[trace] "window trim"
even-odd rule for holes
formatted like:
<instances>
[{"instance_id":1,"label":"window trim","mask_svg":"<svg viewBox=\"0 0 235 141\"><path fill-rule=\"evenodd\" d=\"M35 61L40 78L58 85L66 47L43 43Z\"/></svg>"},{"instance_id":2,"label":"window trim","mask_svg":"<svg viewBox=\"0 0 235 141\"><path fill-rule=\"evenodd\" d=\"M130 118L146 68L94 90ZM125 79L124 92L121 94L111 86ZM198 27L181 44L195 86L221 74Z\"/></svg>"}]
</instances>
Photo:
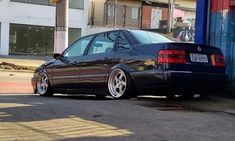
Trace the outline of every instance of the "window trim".
<instances>
[{"instance_id":1,"label":"window trim","mask_svg":"<svg viewBox=\"0 0 235 141\"><path fill-rule=\"evenodd\" d=\"M119 38L117 38L117 42L116 40L117 44L115 49L118 51L128 51L132 49L133 47L132 42L131 44L130 40L125 33L126 32L120 31L119 32L117 37L119 37L120 34L123 33L130 45L130 48L128 49L120 49L118 48Z\"/></svg>"},{"instance_id":2,"label":"window trim","mask_svg":"<svg viewBox=\"0 0 235 141\"><path fill-rule=\"evenodd\" d=\"M105 53L93 54L88 54L88 52L91 47L91 46L93 43L96 37L100 35L101 34L105 34L109 33L116 32L117 34L114 45L112 50L113 51L111 52L116 51L118 38L117 38L119 34L119 31L107 31L109 32L104 32L95 34L93 35L93 39L91 40L84 53L84 56L88 56L95 55L103 54Z\"/></svg>"}]
</instances>

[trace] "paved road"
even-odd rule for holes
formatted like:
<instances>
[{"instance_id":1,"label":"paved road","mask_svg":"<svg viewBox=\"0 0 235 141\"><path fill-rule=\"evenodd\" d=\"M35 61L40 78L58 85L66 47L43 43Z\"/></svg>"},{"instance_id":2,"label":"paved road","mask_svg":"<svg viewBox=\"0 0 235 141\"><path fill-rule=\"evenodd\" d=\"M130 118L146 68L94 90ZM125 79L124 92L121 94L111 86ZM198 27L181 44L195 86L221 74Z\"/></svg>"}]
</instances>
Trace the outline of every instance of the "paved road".
<instances>
[{"instance_id":1,"label":"paved road","mask_svg":"<svg viewBox=\"0 0 235 141\"><path fill-rule=\"evenodd\" d=\"M126 100L112 100L110 99L98 100L93 97L71 96L42 97L30 94L0 94L0 140L57 140L102 141L108 140L115 141L213 141L217 140L222 141L232 141L235 137L235 115L232 113L227 113L216 108L220 106L227 108L234 108L227 105L233 106L227 103L235 103L234 100L225 99L219 100L215 98L204 100L195 99L190 101L181 99L169 100L152 97L140 97L136 99ZM219 111L208 109L201 109L201 107L211 106Z\"/></svg>"},{"instance_id":2,"label":"paved road","mask_svg":"<svg viewBox=\"0 0 235 141\"><path fill-rule=\"evenodd\" d=\"M0 140L71 140L98 141L109 140L114 141L118 140L123 141L172 141L176 140L183 141L196 141L200 140L204 141L218 140L227 141L234 140L235 136L235 100L220 98L211 98L203 100L199 99L189 100L176 99L170 100L147 96L129 100L112 100L110 99L98 100L93 97L69 96L59 96L48 98L26 93L32 93L30 82L33 73L11 72L0 72Z\"/></svg>"}]
</instances>

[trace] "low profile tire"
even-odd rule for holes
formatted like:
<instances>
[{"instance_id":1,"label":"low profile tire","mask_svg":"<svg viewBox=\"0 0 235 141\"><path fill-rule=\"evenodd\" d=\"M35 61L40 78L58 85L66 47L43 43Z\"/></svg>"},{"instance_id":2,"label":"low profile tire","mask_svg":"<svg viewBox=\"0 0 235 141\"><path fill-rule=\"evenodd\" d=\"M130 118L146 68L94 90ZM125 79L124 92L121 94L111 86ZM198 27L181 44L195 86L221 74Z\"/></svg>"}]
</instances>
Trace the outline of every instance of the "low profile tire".
<instances>
[{"instance_id":1,"label":"low profile tire","mask_svg":"<svg viewBox=\"0 0 235 141\"><path fill-rule=\"evenodd\" d=\"M131 79L128 73L121 69L115 69L110 73L108 81L108 88L110 96L111 96L115 99L131 98L133 94L133 89L131 81Z\"/></svg>"},{"instance_id":2,"label":"low profile tire","mask_svg":"<svg viewBox=\"0 0 235 141\"><path fill-rule=\"evenodd\" d=\"M43 72L41 73L40 73L37 79L37 84L36 82L37 89L37 93L41 96L53 96L53 92L49 81L48 75L44 72Z\"/></svg>"},{"instance_id":3,"label":"low profile tire","mask_svg":"<svg viewBox=\"0 0 235 141\"><path fill-rule=\"evenodd\" d=\"M174 96L176 95L170 94L169 94L165 96L167 100L168 99L169 100L177 98Z\"/></svg>"},{"instance_id":4,"label":"low profile tire","mask_svg":"<svg viewBox=\"0 0 235 141\"><path fill-rule=\"evenodd\" d=\"M99 94L94 96L96 96L96 99L100 100L104 100L106 97L106 95L101 95Z\"/></svg>"},{"instance_id":5,"label":"low profile tire","mask_svg":"<svg viewBox=\"0 0 235 141\"><path fill-rule=\"evenodd\" d=\"M201 93L200 96L201 99L207 99L208 97L208 93Z\"/></svg>"},{"instance_id":6,"label":"low profile tire","mask_svg":"<svg viewBox=\"0 0 235 141\"><path fill-rule=\"evenodd\" d=\"M184 99L193 99L195 95L196 94L187 94L180 96Z\"/></svg>"}]
</instances>

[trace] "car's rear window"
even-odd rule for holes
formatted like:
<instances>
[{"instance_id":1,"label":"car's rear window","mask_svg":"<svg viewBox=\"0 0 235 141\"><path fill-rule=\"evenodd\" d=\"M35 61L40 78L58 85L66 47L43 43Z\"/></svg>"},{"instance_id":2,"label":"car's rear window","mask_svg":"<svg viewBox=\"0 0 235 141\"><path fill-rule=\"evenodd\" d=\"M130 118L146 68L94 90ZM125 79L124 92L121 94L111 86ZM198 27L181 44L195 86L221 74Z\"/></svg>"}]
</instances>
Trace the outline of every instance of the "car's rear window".
<instances>
[{"instance_id":1,"label":"car's rear window","mask_svg":"<svg viewBox=\"0 0 235 141\"><path fill-rule=\"evenodd\" d=\"M135 38L142 44L147 44L160 43L164 43L175 42L175 40L171 38L158 33L156 33L145 31L138 30L134 30L130 32L135 36Z\"/></svg>"}]
</instances>

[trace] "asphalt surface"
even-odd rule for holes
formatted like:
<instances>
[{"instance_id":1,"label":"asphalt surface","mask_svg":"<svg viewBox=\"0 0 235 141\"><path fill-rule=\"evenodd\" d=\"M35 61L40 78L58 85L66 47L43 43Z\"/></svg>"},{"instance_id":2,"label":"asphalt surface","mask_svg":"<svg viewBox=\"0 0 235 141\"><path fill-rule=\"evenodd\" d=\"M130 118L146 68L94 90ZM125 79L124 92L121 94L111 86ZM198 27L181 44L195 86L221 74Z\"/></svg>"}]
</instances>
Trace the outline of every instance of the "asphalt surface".
<instances>
[{"instance_id":1,"label":"asphalt surface","mask_svg":"<svg viewBox=\"0 0 235 141\"><path fill-rule=\"evenodd\" d=\"M57 140L102 141L106 140L113 141L200 141L212 141L216 140L223 141L232 141L235 137L235 114L214 110L197 108L194 104L204 106L213 103L215 104L215 109L223 103L217 98L186 100L181 99L167 100L162 98L150 97L140 97L136 99L126 100L116 100L108 99L99 100L91 96L64 96L58 95L54 97L42 97L31 94L0 94L0 140ZM234 103L234 100L224 99L226 102ZM189 103L195 103L192 105Z\"/></svg>"},{"instance_id":2,"label":"asphalt surface","mask_svg":"<svg viewBox=\"0 0 235 141\"><path fill-rule=\"evenodd\" d=\"M42 97L32 94L32 88L30 82L33 73L21 72L6 72L0 71L0 141L5 140L30 140L47 140L102 141L108 140L109 141L212 141L216 140L223 141L233 141L235 137L235 100L231 99L210 97L206 99L202 99L196 98L192 100L188 100L179 98L169 100L162 98L151 96L146 96L128 100L116 100L108 99L99 100L92 96L75 96L57 95L54 97ZM18 58L18 64L23 63L27 65L31 64L35 61L23 61ZM38 64L42 63L39 60Z\"/></svg>"}]
</instances>

